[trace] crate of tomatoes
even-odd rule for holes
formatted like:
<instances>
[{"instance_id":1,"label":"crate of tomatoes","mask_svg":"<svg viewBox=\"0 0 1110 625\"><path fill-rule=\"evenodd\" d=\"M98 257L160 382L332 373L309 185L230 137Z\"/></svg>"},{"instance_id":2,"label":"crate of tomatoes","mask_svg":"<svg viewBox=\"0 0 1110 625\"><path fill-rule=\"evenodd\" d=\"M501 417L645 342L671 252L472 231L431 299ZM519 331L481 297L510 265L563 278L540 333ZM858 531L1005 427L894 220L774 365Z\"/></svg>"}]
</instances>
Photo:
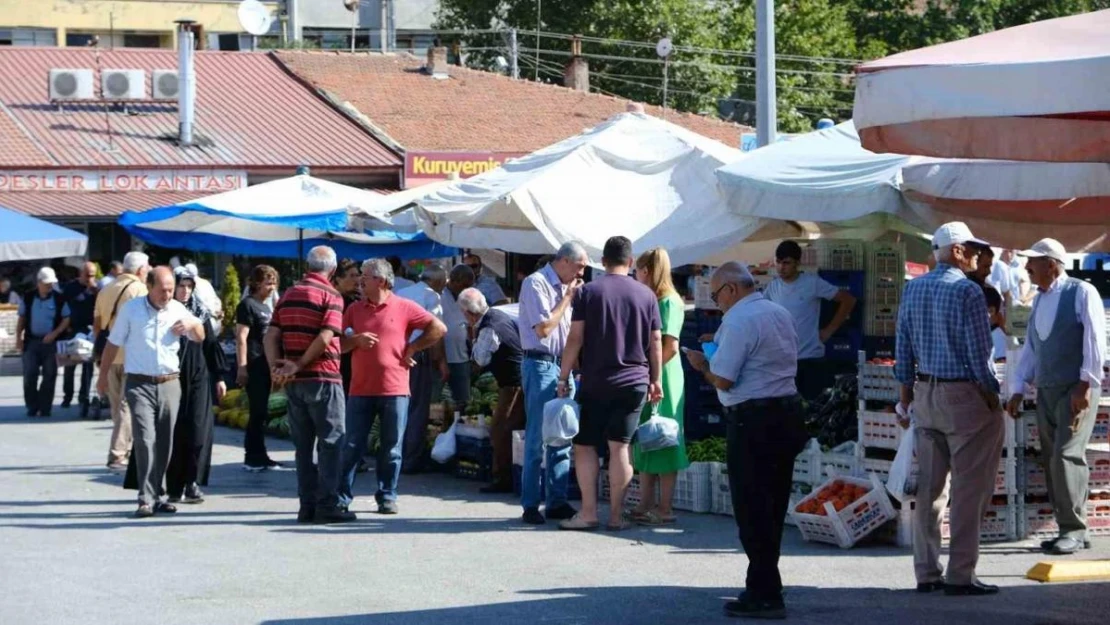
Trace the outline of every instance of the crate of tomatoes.
<instances>
[{"instance_id":1,"label":"crate of tomatoes","mask_svg":"<svg viewBox=\"0 0 1110 625\"><path fill-rule=\"evenodd\" d=\"M884 524L895 517L896 513L883 485L876 476L871 475L866 478L836 477L823 484L791 509L790 514L806 541L833 543L843 548L850 548Z\"/></svg>"}]
</instances>

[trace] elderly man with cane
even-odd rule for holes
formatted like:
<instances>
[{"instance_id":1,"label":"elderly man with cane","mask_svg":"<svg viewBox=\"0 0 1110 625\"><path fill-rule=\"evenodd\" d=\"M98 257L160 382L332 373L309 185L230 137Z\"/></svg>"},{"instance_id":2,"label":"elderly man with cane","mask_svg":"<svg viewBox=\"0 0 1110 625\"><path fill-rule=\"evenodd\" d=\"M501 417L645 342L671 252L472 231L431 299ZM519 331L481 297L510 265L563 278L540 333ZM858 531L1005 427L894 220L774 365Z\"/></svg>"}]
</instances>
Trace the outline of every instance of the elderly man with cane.
<instances>
[{"instance_id":1,"label":"elderly man with cane","mask_svg":"<svg viewBox=\"0 0 1110 625\"><path fill-rule=\"evenodd\" d=\"M1033 304L1032 322L1011 383L1008 411L1018 418L1026 383L1033 383L1037 391L1037 422L1048 492L1059 528L1059 536L1040 545L1045 551L1055 554L1072 554L1089 546L1086 508L1089 474L1085 451L1092 434L1099 405L1106 349L1105 310L1098 291L1090 284L1068 276L1064 268L1066 250L1057 240L1044 239L1020 254L1028 259L1028 271L1039 292Z\"/></svg>"}]
</instances>

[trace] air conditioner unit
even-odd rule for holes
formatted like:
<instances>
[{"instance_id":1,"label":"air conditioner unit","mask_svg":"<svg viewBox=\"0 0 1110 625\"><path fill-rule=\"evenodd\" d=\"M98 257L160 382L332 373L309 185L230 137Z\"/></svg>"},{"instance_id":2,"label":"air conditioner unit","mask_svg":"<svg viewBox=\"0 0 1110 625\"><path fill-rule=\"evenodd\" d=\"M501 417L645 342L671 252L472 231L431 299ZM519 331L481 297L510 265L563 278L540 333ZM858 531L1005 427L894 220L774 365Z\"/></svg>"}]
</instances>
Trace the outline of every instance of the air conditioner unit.
<instances>
[{"instance_id":1,"label":"air conditioner unit","mask_svg":"<svg viewBox=\"0 0 1110 625\"><path fill-rule=\"evenodd\" d=\"M101 78L102 98L112 100L142 100L145 96L145 71L140 69L106 69L101 71Z\"/></svg>"},{"instance_id":2,"label":"air conditioner unit","mask_svg":"<svg viewBox=\"0 0 1110 625\"><path fill-rule=\"evenodd\" d=\"M154 70L152 74L152 97L157 100L174 100L178 98L179 92L179 83L178 72L175 70Z\"/></svg>"},{"instance_id":3,"label":"air conditioner unit","mask_svg":"<svg viewBox=\"0 0 1110 625\"><path fill-rule=\"evenodd\" d=\"M50 69L49 74L49 96L52 101L65 100L77 100L94 99L94 78L92 69Z\"/></svg>"}]
</instances>

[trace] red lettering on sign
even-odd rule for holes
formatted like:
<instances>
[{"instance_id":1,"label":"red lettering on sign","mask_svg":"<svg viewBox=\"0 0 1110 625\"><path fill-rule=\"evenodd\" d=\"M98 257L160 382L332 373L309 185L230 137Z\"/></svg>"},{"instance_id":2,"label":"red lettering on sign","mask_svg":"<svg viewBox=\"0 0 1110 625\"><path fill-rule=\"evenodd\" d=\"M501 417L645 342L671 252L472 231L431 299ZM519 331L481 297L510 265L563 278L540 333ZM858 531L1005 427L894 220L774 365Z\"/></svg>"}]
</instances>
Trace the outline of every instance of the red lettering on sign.
<instances>
[{"instance_id":1,"label":"red lettering on sign","mask_svg":"<svg viewBox=\"0 0 1110 625\"><path fill-rule=\"evenodd\" d=\"M72 184L74 190L85 190L85 181L83 175L74 175L73 178L73 186Z\"/></svg>"}]
</instances>

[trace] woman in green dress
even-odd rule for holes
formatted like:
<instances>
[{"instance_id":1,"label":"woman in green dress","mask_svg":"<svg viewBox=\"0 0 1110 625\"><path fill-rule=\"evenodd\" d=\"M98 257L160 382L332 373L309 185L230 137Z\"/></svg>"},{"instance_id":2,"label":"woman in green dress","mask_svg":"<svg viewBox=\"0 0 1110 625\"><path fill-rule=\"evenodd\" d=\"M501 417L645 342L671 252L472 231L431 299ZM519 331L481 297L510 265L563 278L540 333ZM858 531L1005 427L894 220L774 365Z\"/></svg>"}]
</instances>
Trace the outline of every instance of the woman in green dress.
<instances>
[{"instance_id":1,"label":"woman in green dress","mask_svg":"<svg viewBox=\"0 0 1110 625\"><path fill-rule=\"evenodd\" d=\"M663 398L657 409L660 416L676 420L679 426L679 446L648 452L642 451L636 443L633 447L633 465L640 475L641 503L630 513L633 520L644 525L663 525L675 522L672 503L678 472L689 466L685 445L683 422L684 378L679 352L679 336L684 320L684 302L673 286L669 254L663 248L653 248L640 256L636 261L637 279L655 292L659 302L663 340L663 367L662 376ZM652 405L646 405L641 418L641 424L652 416ZM656 502L657 483L661 495Z\"/></svg>"}]
</instances>

